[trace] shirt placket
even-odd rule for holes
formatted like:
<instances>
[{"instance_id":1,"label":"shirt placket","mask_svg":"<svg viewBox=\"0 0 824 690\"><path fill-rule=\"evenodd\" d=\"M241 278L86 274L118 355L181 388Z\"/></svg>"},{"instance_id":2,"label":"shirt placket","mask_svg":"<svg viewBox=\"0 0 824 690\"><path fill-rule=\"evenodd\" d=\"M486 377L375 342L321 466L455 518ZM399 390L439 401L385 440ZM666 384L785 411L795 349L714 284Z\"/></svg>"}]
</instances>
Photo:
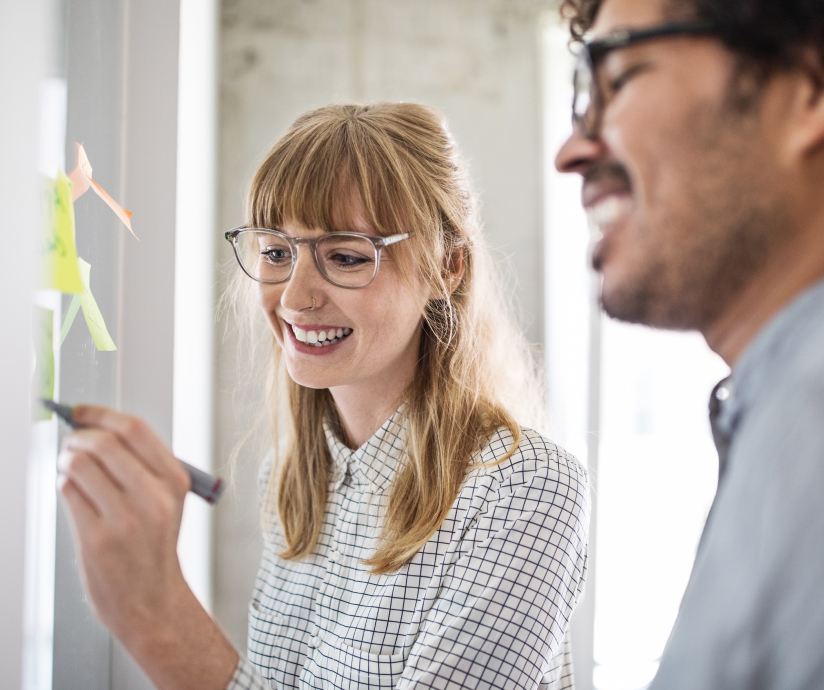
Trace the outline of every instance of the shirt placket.
<instances>
[{"instance_id":1,"label":"shirt placket","mask_svg":"<svg viewBox=\"0 0 824 690\"><path fill-rule=\"evenodd\" d=\"M330 627L338 617L333 603L339 599L338 591L345 581L342 544L344 540L340 526L350 519L348 506L357 500L353 493L357 491L353 479L354 454L348 454L340 461L336 462L336 475L333 479L333 489L330 496L331 513L328 517L334 526L328 543L325 550L324 569L322 578L318 584L314 605L314 623L310 632L309 647L313 650L319 648L323 635L328 635Z\"/></svg>"}]
</instances>

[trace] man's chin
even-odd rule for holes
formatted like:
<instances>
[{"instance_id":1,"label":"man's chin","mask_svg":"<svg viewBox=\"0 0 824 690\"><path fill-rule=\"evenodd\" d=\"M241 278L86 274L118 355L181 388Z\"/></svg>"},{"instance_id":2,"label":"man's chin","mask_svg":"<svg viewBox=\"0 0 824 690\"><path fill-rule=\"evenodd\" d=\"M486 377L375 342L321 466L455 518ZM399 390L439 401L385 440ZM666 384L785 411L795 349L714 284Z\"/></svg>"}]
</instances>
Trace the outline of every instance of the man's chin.
<instances>
[{"instance_id":1,"label":"man's chin","mask_svg":"<svg viewBox=\"0 0 824 690\"><path fill-rule=\"evenodd\" d=\"M700 314L686 304L676 299L668 299L666 295L659 294L650 289L618 290L604 291L603 284L599 299L601 308L606 315L613 319L626 323L642 325L658 329L681 331L701 330L702 319Z\"/></svg>"},{"instance_id":2,"label":"man's chin","mask_svg":"<svg viewBox=\"0 0 824 690\"><path fill-rule=\"evenodd\" d=\"M650 290L646 289L642 286L619 283L610 280L608 276L602 276L601 287L599 298L600 307L605 314L613 319L629 323L653 326L661 326L655 307L655 299Z\"/></svg>"}]
</instances>

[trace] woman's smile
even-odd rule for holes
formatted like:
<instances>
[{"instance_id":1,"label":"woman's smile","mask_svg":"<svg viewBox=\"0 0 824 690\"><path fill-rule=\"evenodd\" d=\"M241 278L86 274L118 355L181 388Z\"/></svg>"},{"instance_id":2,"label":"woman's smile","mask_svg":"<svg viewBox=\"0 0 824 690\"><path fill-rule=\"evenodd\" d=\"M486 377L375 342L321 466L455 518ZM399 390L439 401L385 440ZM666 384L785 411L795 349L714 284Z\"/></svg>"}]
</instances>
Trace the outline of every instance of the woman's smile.
<instances>
[{"instance_id":1,"label":"woman's smile","mask_svg":"<svg viewBox=\"0 0 824 690\"><path fill-rule=\"evenodd\" d=\"M319 324L296 324L283 320L286 337L297 352L312 355L326 355L338 350L354 331L348 327Z\"/></svg>"}]
</instances>

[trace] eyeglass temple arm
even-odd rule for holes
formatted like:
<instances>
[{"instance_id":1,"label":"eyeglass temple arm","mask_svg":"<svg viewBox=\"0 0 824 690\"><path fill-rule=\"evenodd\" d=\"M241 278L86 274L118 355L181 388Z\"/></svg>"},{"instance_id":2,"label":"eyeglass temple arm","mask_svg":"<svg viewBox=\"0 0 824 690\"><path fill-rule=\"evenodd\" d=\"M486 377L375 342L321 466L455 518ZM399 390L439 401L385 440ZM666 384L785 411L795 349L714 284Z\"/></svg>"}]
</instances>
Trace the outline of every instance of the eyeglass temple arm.
<instances>
[{"instance_id":1,"label":"eyeglass temple arm","mask_svg":"<svg viewBox=\"0 0 824 690\"><path fill-rule=\"evenodd\" d=\"M236 238L239 233L247 228L247 226L239 226L225 232L224 235L225 239L231 242Z\"/></svg>"},{"instance_id":2,"label":"eyeglass temple arm","mask_svg":"<svg viewBox=\"0 0 824 690\"><path fill-rule=\"evenodd\" d=\"M410 233L401 233L382 238L379 240L380 247L386 247L406 239L410 237Z\"/></svg>"}]
</instances>

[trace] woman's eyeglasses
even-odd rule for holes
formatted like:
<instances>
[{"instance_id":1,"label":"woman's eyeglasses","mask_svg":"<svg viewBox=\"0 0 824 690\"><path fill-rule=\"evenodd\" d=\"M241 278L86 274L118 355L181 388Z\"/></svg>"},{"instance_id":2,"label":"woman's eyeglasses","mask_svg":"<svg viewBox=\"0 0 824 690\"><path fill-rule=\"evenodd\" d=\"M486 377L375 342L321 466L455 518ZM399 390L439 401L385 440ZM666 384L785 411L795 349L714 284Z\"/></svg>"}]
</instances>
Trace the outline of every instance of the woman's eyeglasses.
<instances>
[{"instance_id":1,"label":"woman's eyeglasses","mask_svg":"<svg viewBox=\"0 0 824 690\"><path fill-rule=\"evenodd\" d=\"M231 244L240 267L251 278L261 283L274 284L288 281L292 274L297 260L299 244L306 245L312 253L317 269L326 280L337 286L347 288L362 288L368 286L377 274L383 248L410 238L409 232L385 237L349 232L330 232L315 238L294 237L278 230L247 227L239 227L225 233L225 238Z\"/></svg>"}]
</instances>

